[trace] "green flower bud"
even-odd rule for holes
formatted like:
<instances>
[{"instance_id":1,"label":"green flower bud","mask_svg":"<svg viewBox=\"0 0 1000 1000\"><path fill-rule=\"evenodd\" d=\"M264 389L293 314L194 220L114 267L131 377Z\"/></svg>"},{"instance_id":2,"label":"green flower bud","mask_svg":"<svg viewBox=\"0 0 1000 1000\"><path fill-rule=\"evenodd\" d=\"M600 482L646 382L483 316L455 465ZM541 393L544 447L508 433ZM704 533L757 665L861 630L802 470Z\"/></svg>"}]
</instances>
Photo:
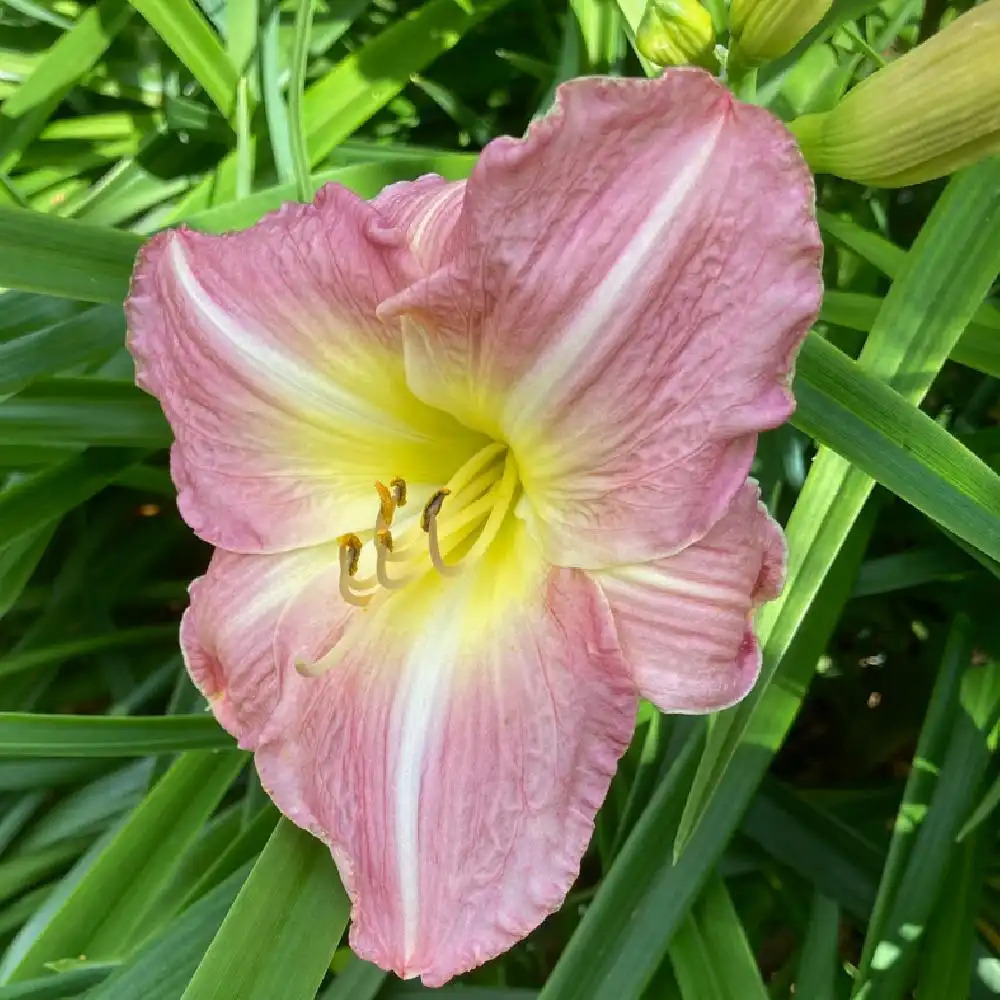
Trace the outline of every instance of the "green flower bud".
<instances>
[{"instance_id":1,"label":"green flower bud","mask_svg":"<svg viewBox=\"0 0 1000 1000\"><path fill-rule=\"evenodd\" d=\"M711 15L697 0L649 0L636 33L636 48L647 60L659 66L692 64L715 68L714 50L715 36Z\"/></svg>"},{"instance_id":2,"label":"green flower bud","mask_svg":"<svg viewBox=\"0 0 1000 1000\"><path fill-rule=\"evenodd\" d=\"M828 112L803 116L790 125L811 167L818 173L830 173L865 184L882 187L902 187L948 174L1000 150L1000 0L989 0L964 14L923 44L881 69L848 92L838 105Z\"/></svg>"},{"instance_id":3,"label":"green flower bud","mask_svg":"<svg viewBox=\"0 0 1000 1000\"><path fill-rule=\"evenodd\" d=\"M751 66L775 59L785 54L817 24L831 6L832 0L732 0L730 8L730 28L732 36L731 59Z\"/></svg>"}]
</instances>

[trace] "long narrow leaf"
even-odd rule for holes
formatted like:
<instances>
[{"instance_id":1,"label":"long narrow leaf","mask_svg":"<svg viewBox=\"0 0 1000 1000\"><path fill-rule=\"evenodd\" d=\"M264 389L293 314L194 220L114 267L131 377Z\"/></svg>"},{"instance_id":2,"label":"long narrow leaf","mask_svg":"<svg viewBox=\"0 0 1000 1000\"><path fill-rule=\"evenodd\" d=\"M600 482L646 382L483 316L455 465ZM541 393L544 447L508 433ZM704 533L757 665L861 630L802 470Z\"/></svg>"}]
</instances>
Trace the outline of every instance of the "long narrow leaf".
<instances>
[{"instance_id":1,"label":"long narrow leaf","mask_svg":"<svg viewBox=\"0 0 1000 1000\"><path fill-rule=\"evenodd\" d=\"M185 992L181 1000L275 1000L313 1000L348 920L349 905L326 846L283 819L275 830Z\"/></svg>"},{"instance_id":2,"label":"long narrow leaf","mask_svg":"<svg viewBox=\"0 0 1000 1000\"><path fill-rule=\"evenodd\" d=\"M851 463L966 541L993 558L1000 558L1000 477L940 425L918 410L886 385L867 375L861 366L818 337L810 337L800 357L796 389L799 405L793 421L802 429L848 459Z\"/></svg>"},{"instance_id":3,"label":"long narrow leaf","mask_svg":"<svg viewBox=\"0 0 1000 1000\"><path fill-rule=\"evenodd\" d=\"M92 227L80 222L53 218L36 212L14 207L0 206L0 286L96 302L121 302L127 292L132 263L141 241L139 236L106 228Z\"/></svg>"},{"instance_id":4,"label":"long narrow leaf","mask_svg":"<svg viewBox=\"0 0 1000 1000\"><path fill-rule=\"evenodd\" d=\"M227 119L234 112L238 73L217 37L191 0L130 0L134 8L144 17L201 85L210 99Z\"/></svg>"},{"instance_id":5,"label":"long narrow leaf","mask_svg":"<svg viewBox=\"0 0 1000 1000\"><path fill-rule=\"evenodd\" d=\"M197 749L225 749L233 747L233 739L209 716L126 717L71 716L0 713L0 756L33 757L122 757Z\"/></svg>"},{"instance_id":6,"label":"long narrow leaf","mask_svg":"<svg viewBox=\"0 0 1000 1000\"><path fill-rule=\"evenodd\" d=\"M28 144L42 129L48 117L79 78L99 60L116 35L127 23L132 13L126 0L104 0L94 6L83 11L71 30L62 35L37 65L31 75L4 104L0 124L0 175L11 170ZM0 249L0 260L7 255ZM0 279L0 285L8 284Z\"/></svg>"}]
</instances>

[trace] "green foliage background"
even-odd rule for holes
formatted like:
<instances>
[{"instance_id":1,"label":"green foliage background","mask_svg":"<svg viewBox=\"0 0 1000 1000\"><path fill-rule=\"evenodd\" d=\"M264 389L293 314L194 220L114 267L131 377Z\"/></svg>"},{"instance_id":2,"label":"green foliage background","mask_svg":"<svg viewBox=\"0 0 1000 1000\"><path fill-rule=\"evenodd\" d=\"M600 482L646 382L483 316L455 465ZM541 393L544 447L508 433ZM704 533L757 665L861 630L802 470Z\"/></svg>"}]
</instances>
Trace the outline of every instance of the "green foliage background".
<instances>
[{"instance_id":1,"label":"green foliage background","mask_svg":"<svg viewBox=\"0 0 1000 1000\"><path fill-rule=\"evenodd\" d=\"M352 957L342 940L348 909L326 849L276 816L242 755L206 712L179 663L176 628L188 580L203 570L208 553L177 518L165 457L169 433L155 402L132 387L121 308L135 251L147 234L180 221L213 231L235 228L332 178L370 196L387 183L433 170L458 179L493 135L521 133L561 80L589 72L643 73L618 6L607 0L328 0L301 7L290 0L6 0L0 10L0 346L0 1000L366 1000L424 993ZM580 879L561 911L513 951L440 992L454 998L737 1000L956 1000L1000 995L996 726L1000 709L1000 311L990 297L1000 266L1000 163L992 159L942 181L888 193L825 177L818 180L828 288L821 317L799 360L794 422L762 439L755 473L790 539L789 587L759 615L765 676L747 702L712 719L662 717L647 706L599 821ZM785 119L830 107L846 89L970 3L837 0L823 22L791 55L760 71L755 98Z\"/></svg>"}]
</instances>

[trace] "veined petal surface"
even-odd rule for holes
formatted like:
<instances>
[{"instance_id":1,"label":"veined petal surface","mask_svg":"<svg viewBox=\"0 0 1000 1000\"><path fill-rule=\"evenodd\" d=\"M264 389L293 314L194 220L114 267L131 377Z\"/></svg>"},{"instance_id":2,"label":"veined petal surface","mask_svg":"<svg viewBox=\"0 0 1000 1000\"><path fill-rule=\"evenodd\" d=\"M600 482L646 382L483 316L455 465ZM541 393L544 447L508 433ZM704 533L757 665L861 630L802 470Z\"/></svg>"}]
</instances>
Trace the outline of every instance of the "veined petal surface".
<instances>
[{"instance_id":1,"label":"veined petal surface","mask_svg":"<svg viewBox=\"0 0 1000 1000\"><path fill-rule=\"evenodd\" d=\"M219 556L194 591L184 630L186 660L220 721L254 752L263 786L285 815L329 844L353 903L352 946L360 956L434 986L495 956L522 938L563 902L592 834L594 817L632 732L637 699L603 594L582 571L547 568L521 524L512 519L479 565L457 579L422 581L366 611L339 612L335 577L324 569L323 555ZM332 664L322 677L304 678L294 670L295 661L321 659L333 641ZM312 583L302 585L312 562Z\"/></svg>"},{"instance_id":2,"label":"veined petal surface","mask_svg":"<svg viewBox=\"0 0 1000 1000\"><path fill-rule=\"evenodd\" d=\"M784 580L785 546L783 533L759 500L759 487L751 480L743 486L726 512L705 537L673 556L647 563L620 567L596 573L612 609L620 641L640 692L663 711L673 713L702 713L726 708L745 697L757 679L761 665L761 653L751 622L755 608L780 594Z\"/></svg>"},{"instance_id":3,"label":"veined petal surface","mask_svg":"<svg viewBox=\"0 0 1000 1000\"><path fill-rule=\"evenodd\" d=\"M820 246L811 176L787 130L765 110L737 102L717 81L698 69L669 70L657 81L587 78L562 85L552 112L532 125L525 140L499 139L488 145L467 184L461 214L445 242L441 269L384 304L379 315L403 317L407 379L416 394L513 447L526 491L521 513L553 563L593 568L669 555L702 536L723 513L748 474L758 431L781 424L794 409L789 384L794 356L820 304Z\"/></svg>"},{"instance_id":4,"label":"veined petal surface","mask_svg":"<svg viewBox=\"0 0 1000 1000\"><path fill-rule=\"evenodd\" d=\"M340 598L338 591L339 561L336 543L271 555L252 556L216 549L206 574L190 584L190 604L181 621L180 638L187 668L198 689L205 695L220 724L238 739L243 749L253 749L275 713L296 661L311 662L325 655L343 635L355 610ZM279 661L289 666L289 670L277 669Z\"/></svg>"},{"instance_id":5,"label":"veined petal surface","mask_svg":"<svg viewBox=\"0 0 1000 1000\"><path fill-rule=\"evenodd\" d=\"M463 206L466 181L449 182L437 175L429 174L412 181L397 182L383 189L372 203L381 216L389 223L404 233L407 242L425 273L432 273L447 259L451 245L450 241Z\"/></svg>"},{"instance_id":6,"label":"veined petal surface","mask_svg":"<svg viewBox=\"0 0 1000 1000\"><path fill-rule=\"evenodd\" d=\"M372 522L374 478L400 476L410 481L416 497L434 490L475 448L479 439L442 412L423 404L406 388L399 331L375 319L376 306L419 272L401 234L383 221L373 208L342 187L325 187L310 205L289 204L249 230L221 237L181 229L158 234L140 253L126 310L138 384L158 397L176 436L171 461L182 515L202 538L226 549L244 552L272 552L322 542Z\"/></svg>"}]
</instances>

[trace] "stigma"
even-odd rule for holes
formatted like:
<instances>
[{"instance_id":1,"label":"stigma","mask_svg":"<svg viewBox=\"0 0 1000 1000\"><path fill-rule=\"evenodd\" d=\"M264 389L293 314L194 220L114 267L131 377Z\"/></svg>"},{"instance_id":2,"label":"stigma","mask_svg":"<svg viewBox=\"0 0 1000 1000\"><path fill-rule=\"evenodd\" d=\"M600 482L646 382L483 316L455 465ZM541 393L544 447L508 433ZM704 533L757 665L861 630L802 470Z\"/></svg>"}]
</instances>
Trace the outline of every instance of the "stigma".
<instances>
[{"instance_id":1,"label":"stigma","mask_svg":"<svg viewBox=\"0 0 1000 1000\"><path fill-rule=\"evenodd\" d=\"M495 442L481 449L456 471L447 483L434 491L419 510L406 516L398 514L408 503L408 486L404 478L396 476L387 485L379 479L374 484L375 523L371 529L344 534L338 538L340 572L339 587L342 598L353 606L365 608L379 592L400 590L431 573L444 577L456 577L482 556L497 535L507 515L512 511L519 487L516 465L505 444ZM374 550L375 573L361 580L358 574L366 544L368 538Z\"/></svg>"}]
</instances>

